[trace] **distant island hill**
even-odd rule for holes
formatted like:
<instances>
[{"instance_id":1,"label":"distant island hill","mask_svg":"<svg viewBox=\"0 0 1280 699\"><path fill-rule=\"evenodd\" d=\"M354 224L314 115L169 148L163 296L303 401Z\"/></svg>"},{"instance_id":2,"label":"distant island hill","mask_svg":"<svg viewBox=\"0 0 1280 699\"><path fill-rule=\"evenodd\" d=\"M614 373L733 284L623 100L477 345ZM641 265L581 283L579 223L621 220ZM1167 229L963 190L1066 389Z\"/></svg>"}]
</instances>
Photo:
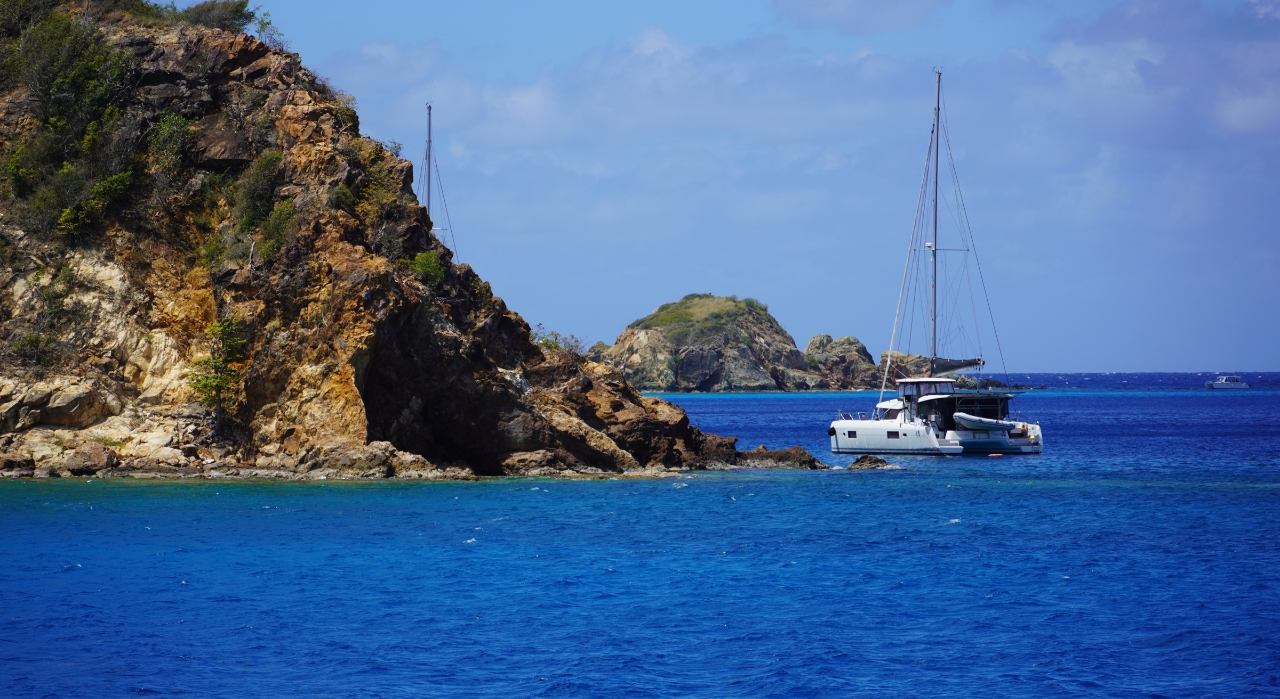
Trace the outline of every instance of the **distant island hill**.
<instances>
[{"instance_id":1,"label":"distant island hill","mask_svg":"<svg viewBox=\"0 0 1280 699\"><path fill-rule=\"evenodd\" d=\"M801 353L792 337L769 312L766 305L754 299L692 293L675 302L662 305L652 313L631 323L611 346L598 342L586 352L587 359L621 368L628 381L642 391L695 392L843 390L880 388L885 361L892 361L888 384L895 387L897 378L923 375L929 365L927 357L884 352L878 365L861 340L847 336L836 339L827 334L814 335Z\"/></svg>"}]
</instances>

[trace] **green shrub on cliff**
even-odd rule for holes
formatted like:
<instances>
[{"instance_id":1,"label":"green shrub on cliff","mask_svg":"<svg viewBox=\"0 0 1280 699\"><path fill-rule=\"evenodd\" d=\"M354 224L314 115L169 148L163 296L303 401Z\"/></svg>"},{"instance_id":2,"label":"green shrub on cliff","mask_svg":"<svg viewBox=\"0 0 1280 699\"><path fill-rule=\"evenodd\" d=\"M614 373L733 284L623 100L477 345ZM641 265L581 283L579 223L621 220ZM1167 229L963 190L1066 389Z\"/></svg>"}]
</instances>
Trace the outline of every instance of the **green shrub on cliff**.
<instances>
[{"instance_id":1,"label":"green shrub on cliff","mask_svg":"<svg viewBox=\"0 0 1280 699\"><path fill-rule=\"evenodd\" d=\"M276 204L261 227L262 233L262 242L260 248L260 257L263 262L269 263L289 241L293 234L297 210L294 200L290 198Z\"/></svg>"},{"instance_id":2,"label":"green shrub on cliff","mask_svg":"<svg viewBox=\"0 0 1280 699\"><path fill-rule=\"evenodd\" d=\"M244 324L239 318L226 317L210 325L206 333L210 341L210 357L192 362L193 369L185 373L184 376L203 404L214 409L214 432L221 430L225 405L233 401L242 377L236 364L244 360L247 341L243 338Z\"/></svg>"},{"instance_id":3,"label":"green shrub on cliff","mask_svg":"<svg viewBox=\"0 0 1280 699\"><path fill-rule=\"evenodd\" d=\"M349 210L354 206L356 199L354 193L344 184L340 184L329 190L328 200L330 205L336 209Z\"/></svg>"},{"instance_id":4,"label":"green shrub on cliff","mask_svg":"<svg viewBox=\"0 0 1280 699\"><path fill-rule=\"evenodd\" d=\"M444 264L440 259L438 253L434 251L422 252L414 257L409 266L419 278L430 288L435 289L444 281L446 273Z\"/></svg>"},{"instance_id":5,"label":"green shrub on cliff","mask_svg":"<svg viewBox=\"0 0 1280 699\"><path fill-rule=\"evenodd\" d=\"M148 136L148 157L153 167L160 172L171 173L177 170L181 163L181 157L184 146L190 135L191 121L173 113L165 113L153 126Z\"/></svg>"},{"instance_id":6,"label":"green shrub on cliff","mask_svg":"<svg viewBox=\"0 0 1280 699\"><path fill-rule=\"evenodd\" d=\"M0 37L17 37L25 30L37 23L60 4L60 0L0 0Z\"/></svg>"},{"instance_id":7,"label":"green shrub on cliff","mask_svg":"<svg viewBox=\"0 0 1280 699\"><path fill-rule=\"evenodd\" d=\"M370 229L376 229L386 222L399 219L406 210L408 202L394 181L388 152L382 144L362 141L352 144L345 156L354 161L352 165L363 171L364 176L359 185L354 210L356 217Z\"/></svg>"},{"instance_id":8,"label":"green shrub on cliff","mask_svg":"<svg viewBox=\"0 0 1280 699\"><path fill-rule=\"evenodd\" d=\"M238 219L238 226L241 231L251 231L272 212L276 180L282 160L282 154L277 151L270 151L262 155L247 168L238 180L235 195L235 213Z\"/></svg>"},{"instance_id":9,"label":"green shrub on cliff","mask_svg":"<svg viewBox=\"0 0 1280 699\"><path fill-rule=\"evenodd\" d=\"M108 204L120 197L128 186L128 154L132 152L134 140L118 107L129 95L135 63L128 53L108 47L97 27L60 12L49 12L22 31L14 50L5 61L4 72L26 85L35 101L39 123L8 154L4 165L10 191L19 202L19 216L30 231L40 234L57 233L64 237L77 235L83 227L99 218ZM36 14L9 6L3 14L8 28Z\"/></svg>"},{"instance_id":10,"label":"green shrub on cliff","mask_svg":"<svg viewBox=\"0 0 1280 699\"><path fill-rule=\"evenodd\" d=\"M45 363L59 351L58 337L66 323L83 317L84 309L80 303L73 301L68 304L68 299L79 283L72 269L66 265L39 270L29 279L35 290L31 297L31 325L12 345L13 352L38 364ZM41 284L47 273L51 275L50 282Z\"/></svg>"},{"instance_id":11,"label":"green shrub on cliff","mask_svg":"<svg viewBox=\"0 0 1280 699\"><path fill-rule=\"evenodd\" d=\"M567 351L575 355L582 355L586 350L585 342L573 334L565 335L545 329L541 322L531 329L531 337L535 344L544 350L559 351Z\"/></svg>"},{"instance_id":12,"label":"green shrub on cliff","mask_svg":"<svg viewBox=\"0 0 1280 699\"><path fill-rule=\"evenodd\" d=\"M172 10L172 4L169 8L173 19L225 30L234 33L242 33L256 18L255 12L249 9L248 0L207 0L178 11Z\"/></svg>"},{"instance_id":13,"label":"green shrub on cliff","mask_svg":"<svg viewBox=\"0 0 1280 699\"><path fill-rule=\"evenodd\" d=\"M62 12L54 12L21 33L16 54L11 58L13 74L30 89L43 120L55 117L65 120L80 135L87 124L96 118L124 89L133 65L132 57L128 53L107 47L97 26L82 22Z\"/></svg>"}]
</instances>

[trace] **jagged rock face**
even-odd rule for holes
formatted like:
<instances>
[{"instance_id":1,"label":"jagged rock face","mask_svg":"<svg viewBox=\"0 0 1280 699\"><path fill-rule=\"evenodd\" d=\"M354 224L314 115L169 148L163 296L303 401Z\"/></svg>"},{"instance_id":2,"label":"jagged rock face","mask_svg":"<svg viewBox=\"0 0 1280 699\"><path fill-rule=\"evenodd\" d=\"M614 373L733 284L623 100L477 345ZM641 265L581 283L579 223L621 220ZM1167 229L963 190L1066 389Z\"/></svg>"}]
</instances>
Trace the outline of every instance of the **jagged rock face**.
<instances>
[{"instance_id":1,"label":"jagged rock face","mask_svg":"<svg viewBox=\"0 0 1280 699\"><path fill-rule=\"evenodd\" d=\"M874 360L863 344L851 336L834 340L828 335L815 335L801 354L794 341L760 303L696 293L662 308L628 326L612 347L598 343L587 356L617 366L624 366L628 380L643 390L666 391L745 391L855 389L879 387L879 379Z\"/></svg>"},{"instance_id":2,"label":"jagged rock face","mask_svg":"<svg viewBox=\"0 0 1280 699\"><path fill-rule=\"evenodd\" d=\"M883 367L886 362L890 362L888 376L889 386L896 386L896 379L928 376L931 362L927 356L912 354L904 354L897 352L885 351L881 356L881 366Z\"/></svg>"},{"instance_id":3,"label":"jagged rock face","mask_svg":"<svg viewBox=\"0 0 1280 699\"><path fill-rule=\"evenodd\" d=\"M2 241L18 251L0 272L0 457L8 474L314 478L345 477L453 478L504 474L537 475L644 473L738 463L734 440L701 433L677 406L638 394L618 370L562 352L544 352L532 342L528 325L430 233L431 222L412 198L412 166L356 132L356 123L292 55L275 52L253 38L204 28L157 26L113 15L103 27L109 43L136 56L138 85L122 111L141 131L165 114L181 114L191 123L176 184L159 195L145 183L129 194L134 202L159 202L163 216L141 204L119 209L64 249L11 223L10 201L0 204ZM793 386L812 377L793 343L769 317L752 317L732 339L705 342L666 363L676 386L745 389ZM259 233L244 256L202 263L201 250L234 234L235 207L214 196L196 196L214 175L236 178L261 162L268 151L280 153L279 177L270 182L269 205L291 200L297 209L293 232L267 260L252 251L269 240ZM247 344L243 384L228 407L229 438L216 440L186 378L193 361L210 355L204 328L220 316L240 319ZM21 85L8 91L0 117L0 141L8 147L35 126L30 96ZM52 297L76 312L45 334L58 343L45 354L21 354L15 343L39 329L41 314ZM443 263L442 278L430 281L396 259L430 252ZM361 194L354 206L331 198L340 186ZM385 198L371 221L367 191ZM769 454L752 453L752 463L769 462Z\"/></svg>"},{"instance_id":4,"label":"jagged rock face","mask_svg":"<svg viewBox=\"0 0 1280 699\"><path fill-rule=\"evenodd\" d=\"M810 339L805 350L805 357L823 373L833 388L848 389L875 388L879 386L879 378L873 358L864 345L855 338L847 336L834 341L829 335L819 334Z\"/></svg>"},{"instance_id":5,"label":"jagged rock face","mask_svg":"<svg viewBox=\"0 0 1280 699\"><path fill-rule=\"evenodd\" d=\"M675 303L665 305L650 315L635 322L622 333L612 347L595 347L591 356L614 366L625 366L626 379L642 390L665 391L754 391L799 390L830 387L823 376L811 370L791 337L759 302L694 293Z\"/></svg>"}]
</instances>

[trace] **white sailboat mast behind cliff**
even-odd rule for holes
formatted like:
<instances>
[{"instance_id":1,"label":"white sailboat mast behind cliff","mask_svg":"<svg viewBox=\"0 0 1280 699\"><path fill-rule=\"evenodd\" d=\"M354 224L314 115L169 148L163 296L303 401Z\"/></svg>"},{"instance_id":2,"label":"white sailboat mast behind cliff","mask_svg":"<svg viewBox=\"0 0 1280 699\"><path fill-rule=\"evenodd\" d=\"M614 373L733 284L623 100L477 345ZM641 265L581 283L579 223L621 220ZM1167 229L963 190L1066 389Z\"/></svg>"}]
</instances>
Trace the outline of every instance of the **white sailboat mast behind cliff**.
<instances>
[{"instance_id":1,"label":"white sailboat mast behind cliff","mask_svg":"<svg viewBox=\"0 0 1280 699\"><path fill-rule=\"evenodd\" d=\"M935 106L929 148L890 343L886 356L879 401L870 413L842 414L827 429L833 453L874 453L948 455L966 453L1039 453L1043 446L1040 425L1009 419L1009 402L1016 392L984 390L980 379L972 392L956 388L955 373L984 367L979 328L966 333L958 314L940 314L940 310L956 310L962 290L967 290L972 304L973 286L968 263L971 255L985 300L986 292L951 154L942 97L941 73L935 71ZM948 207L959 230L953 248L939 246L939 171L944 143L947 149L954 196ZM927 319L928 345L924 376L909 377L910 346L917 323ZM977 356L968 360L939 357L940 346L952 351L974 349ZM897 397L884 400L891 377L897 385ZM952 266L942 253L959 253L962 263ZM972 315L977 326L977 307ZM916 293L926 287L927 294Z\"/></svg>"},{"instance_id":2,"label":"white sailboat mast behind cliff","mask_svg":"<svg viewBox=\"0 0 1280 699\"><path fill-rule=\"evenodd\" d=\"M419 201L425 208L428 218L432 223L431 233L444 243L442 235L448 232L450 240L450 247L454 255L454 261L458 261L458 250L439 172L439 168L433 149L433 103L427 102L427 134L419 188ZM436 191L438 191L445 215L446 228L435 227L435 220L432 216L433 184L433 169L435 173L434 183Z\"/></svg>"}]
</instances>

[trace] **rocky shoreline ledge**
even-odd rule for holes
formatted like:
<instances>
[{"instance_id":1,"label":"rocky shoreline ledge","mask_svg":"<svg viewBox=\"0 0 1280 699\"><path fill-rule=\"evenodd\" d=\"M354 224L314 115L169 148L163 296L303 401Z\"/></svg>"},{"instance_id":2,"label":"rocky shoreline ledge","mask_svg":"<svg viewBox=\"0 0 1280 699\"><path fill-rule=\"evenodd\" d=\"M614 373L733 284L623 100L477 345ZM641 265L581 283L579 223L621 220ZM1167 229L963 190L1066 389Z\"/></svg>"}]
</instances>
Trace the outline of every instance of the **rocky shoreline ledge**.
<instances>
[{"instance_id":1,"label":"rocky shoreline ledge","mask_svg":"<svg viewBox=\"0 0 1280 699\"><path fill-rule=\"evenodd\" d=\"M206 479L303 481L322 480L388 480L470 481L511 476L479 476L467 464L438 465L428 462L420 456L396 450L389 442L373 442L358 451L300 461L291 467L270 463L262 464L240 461L225 448L188 445L157 455L122 459L114 449L91 439L61 453L58 458L42 458L38 463L34 455L17 452L0 452L0 479L90 478L95 479ZM520 477L547 477L568 479L657 478L700 471L775 470L820 470L829 468L799 446L773 451L762 448L746 452L722 454L723 460L709 459L690 469L651 467L622 472L607 471L596 468L539 469L516 475ZM61 432L76 432L71 430L48 430L53 440L62 441Z\"/></svg>"}]
</instances>

